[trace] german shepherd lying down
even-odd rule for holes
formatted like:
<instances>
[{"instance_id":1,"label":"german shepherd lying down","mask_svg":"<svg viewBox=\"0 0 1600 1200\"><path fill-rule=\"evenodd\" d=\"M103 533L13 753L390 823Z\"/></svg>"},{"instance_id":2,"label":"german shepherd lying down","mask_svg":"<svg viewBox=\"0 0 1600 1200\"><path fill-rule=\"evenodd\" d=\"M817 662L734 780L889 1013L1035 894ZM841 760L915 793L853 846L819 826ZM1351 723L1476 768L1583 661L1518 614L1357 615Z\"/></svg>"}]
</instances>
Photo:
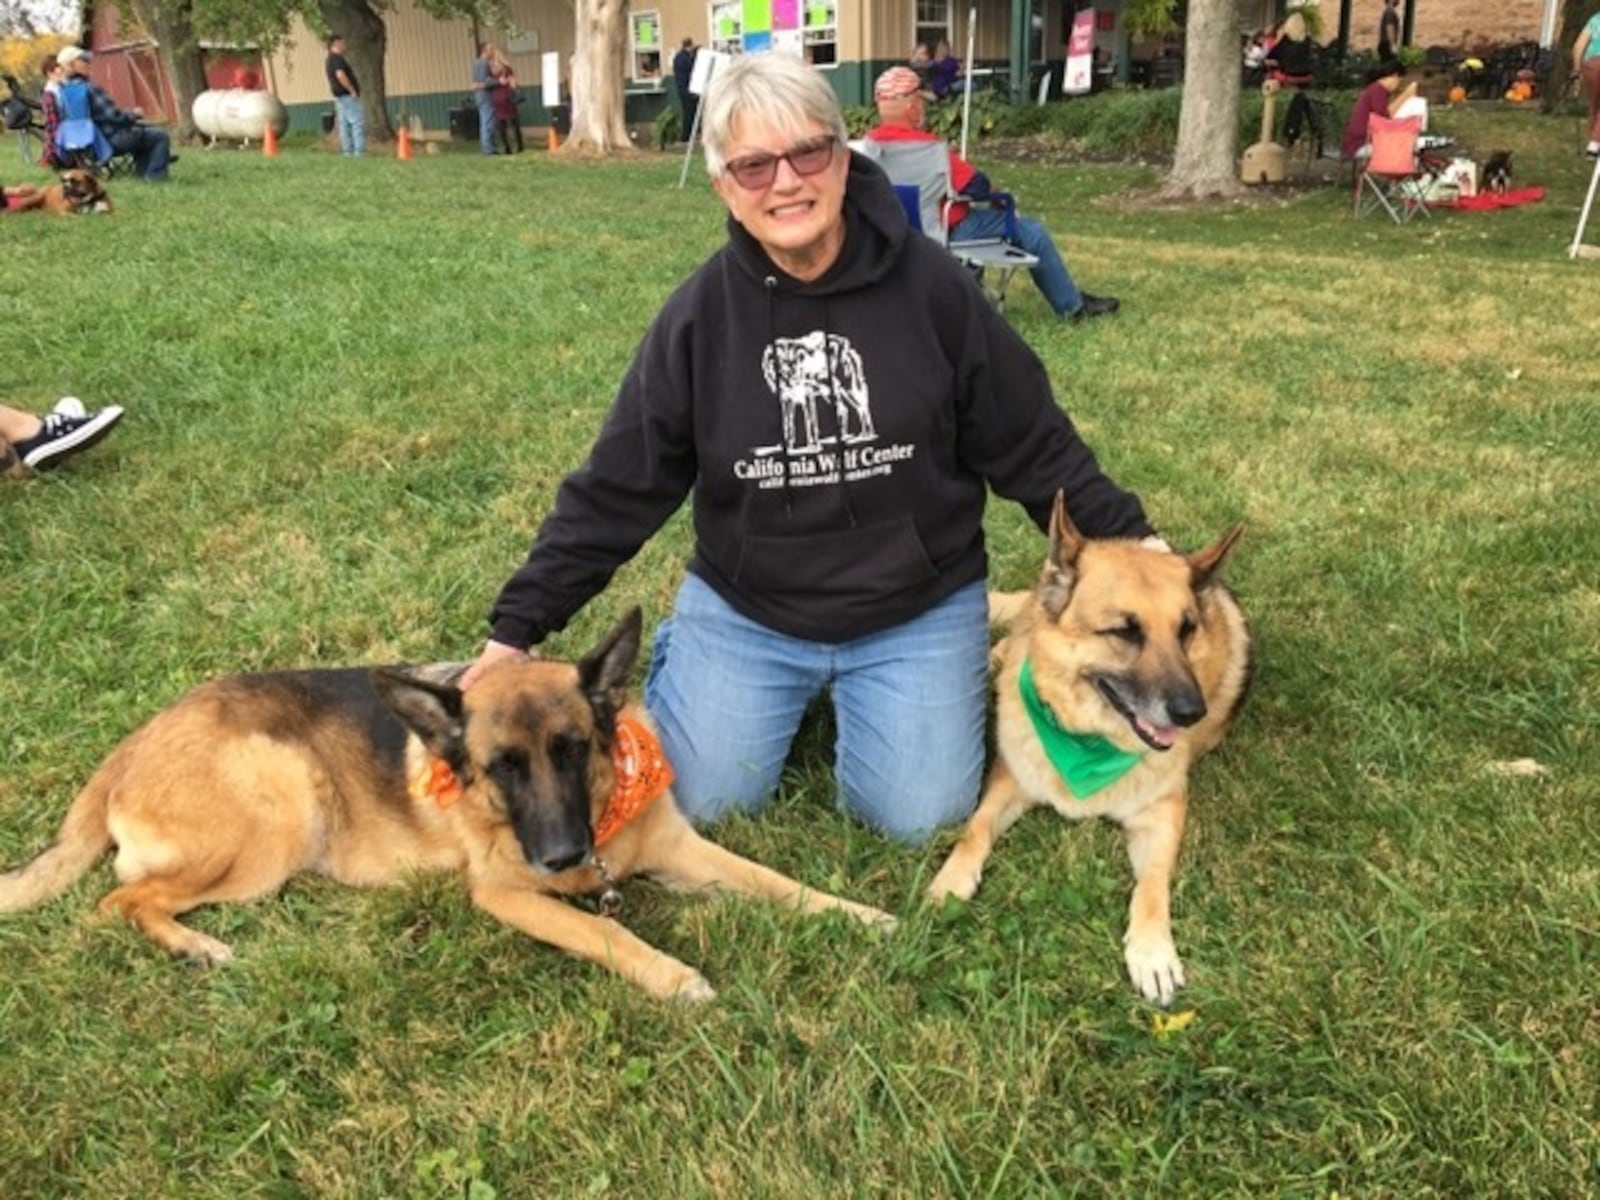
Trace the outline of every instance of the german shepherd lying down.
<instances>
[{"instance_id":1,"label":"german shepherd lying down","mask_svg":"<svg viewBox=\"0 0 1600 1200\"><path fill-rule=\"evenodd\" d=\"M556 897L607 891L613 881L643 873L680 890L725 889L797 905L808 913L837 908L869 924L892 925L889 915L812 889L706 841L692 829L667 791L647 803L596 850L596 827L612 825L611 798L634 792L612 744L630 745L643 711L625 706L625 687L640 647L641 619L635 608L593 652L576 664L537 659L498 665L464 693L452 685L468 664L416 669L328 670L233 676L200 686L119 744L75 801L54 844L28 864L0 877L0 912L30 908L68 888L114 842L119 885L99 906L122 914L153 941L175 954L214 964L232 958L230 947L174 919L197 905L267 896L299 872L316 872L356 886L389 884L418 869L463 872L475 905L534 938L613 969L657 998L709 1000L716 994L698 971L637 938L614 920L574 908ZM667 781L659 756L645 773ZM650 759L648 734L638 757Z\"/></svg>"},{"instance_id":2,"label":"german shepherd lying down","mask_svg":"<svg viewBox=\"0 0 1600 1200\"><path fill-rule=\"evenodd\" d=\"M1206 549L1187 557L1125 540L1086 541L1074 527L1058 494L1052 518L1048 559L1033 593L994 594L990 600L991 621L1011 626L1009 636L997 646L997 758L975 815L927 892L931 900L973 896L995 841L1029 808L1046 804L1071 820L1106 816L1123 825L1135 880L1125 940L1125 961L1133 983L1146 998L1167 1005L1186 978L1169 929L1170 882L1183 832L1190 765L1220 742L1245 694L1250 668L1250 641L1245 618L1218 575L1243 526Z\"/></svg>"}]
</instances>

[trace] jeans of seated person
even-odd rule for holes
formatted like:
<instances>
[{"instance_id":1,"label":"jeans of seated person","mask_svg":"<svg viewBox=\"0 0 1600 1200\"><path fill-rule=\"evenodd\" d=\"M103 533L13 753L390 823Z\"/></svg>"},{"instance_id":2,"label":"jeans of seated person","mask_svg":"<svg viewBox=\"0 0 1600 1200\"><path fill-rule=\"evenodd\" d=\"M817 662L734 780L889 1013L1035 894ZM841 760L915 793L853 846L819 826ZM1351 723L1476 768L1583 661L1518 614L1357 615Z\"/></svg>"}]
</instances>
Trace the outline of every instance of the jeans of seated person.
<instances>
[{"instance_id":1,"label":"jeans of seated person","mask_svg":"<svg viewBox=\"0 0 1600 1200\"><path fill-rule=\"evenodd\" d=\"M333 97L336 107L336 122L342 153L351 156L363 156L366 149L364 115L359 97L350 95Z\"/></svg>"},{"instance_id":2,"label":"jeans of seated person","mask_svg":"<svg viewBox=\"0 0 1600 1200\"><path fill-rule=\"evenodd\" d=\"M1083 302L1081 294L1049 233L1039 222L1027 218L1017 217L1014 243L1038 258L1038 265L1029 271L1033 282L1058 316L1066 316L1078 311ZM1005 236L1005 214L997 208L975 208L950 232L951 243L999 238Z\"/></svg>"},{"instance_id":3,"label":"jeans of seated person","mask_svg":"<svg viewBox=\"0 0 1600 1200\"><path fill-rule=\"evenodd\" d=\"M480 146L483 154L493 156L496 152L494 139L495 133L495 121L492 104L489 99L487 90L483 90L478 93L477 108L479 119Z\"/></svg>"},{"instance_id":4,"label":"jeans of seated person","mask_svg":"<svg viewBox=\"0 0 1600 1200\"><path fill-rule=\"evenodd\" d=\"M772 797L808 705L824 691L830 692L836 720L835 764L836 804L892 838L919 842L937 828L966 820L976 806L984 765L988 662L987 602L984 583L969 584L918 617L878 633L841 643L819 643L781 634L738 613L700 578L690 574L679 590L672 615L657 629L644 695L677 778L673 789L680 808L697 824L734 811L755 813Z\"/></svg>"},{"instance_id":5,"label":"jeans of seated person","mask_svg":"<svg viewBox=\"0 0 1600 1200\"><path fill-rule=\"evenodd\" d=\"M140 124L114 131L107 139L116 153L128 153L133 156L135 173L139 178L151 181L165 181L168 177L170 154L169 135L163 130Z\"/></svg>"}]
</instances>

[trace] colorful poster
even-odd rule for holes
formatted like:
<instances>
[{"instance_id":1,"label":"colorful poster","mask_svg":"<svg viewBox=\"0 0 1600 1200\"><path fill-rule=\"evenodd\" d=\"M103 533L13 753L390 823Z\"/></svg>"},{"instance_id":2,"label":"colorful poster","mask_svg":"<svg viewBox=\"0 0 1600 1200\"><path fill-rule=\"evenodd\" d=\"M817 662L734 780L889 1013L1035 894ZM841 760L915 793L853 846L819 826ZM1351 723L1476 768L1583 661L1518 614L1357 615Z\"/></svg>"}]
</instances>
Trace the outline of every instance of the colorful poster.
<instances>
[{"instance_id":1,"label":"colorful poster","mask_svg":"<svg viewBox=\"0 0 1600 1200\"><path fill-rule=\"evenodd\" d=\"M1092 85L1094 24L1095 15L1092 9L1084 9L1074 14L1068 41L1066 62L1061 91L1066 95L1085 94L1091 91Z\"/></svg>"},{"instance_id":2,"label":"colorful poster","mask_svg":"<svg viewBox=\"0 0 1600 1200\"><path fill-rule=\"evenodd\" d=\"M772 0L772 18L774 31L798 30L800 26L800 0Z\"/></svg>"}]
</instances>

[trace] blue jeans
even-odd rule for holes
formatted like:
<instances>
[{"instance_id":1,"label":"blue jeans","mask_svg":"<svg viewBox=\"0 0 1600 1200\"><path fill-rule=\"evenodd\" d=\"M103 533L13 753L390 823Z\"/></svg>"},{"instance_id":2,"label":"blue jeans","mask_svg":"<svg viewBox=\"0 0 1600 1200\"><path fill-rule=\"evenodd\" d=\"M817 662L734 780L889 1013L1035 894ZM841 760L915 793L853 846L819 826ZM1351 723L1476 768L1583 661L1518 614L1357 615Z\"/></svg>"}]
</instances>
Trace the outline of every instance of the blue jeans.
<instances>
[{"instance_id":1,"label":"blue jeans","mask_svg":"<svg viewBox=\"0 0 1600 1200\"><path fill-rule=\"evenodd\" d=\"M496 152L494 139L495 131L495 121L492 103L489 99L487 90L483 90L478 93L477 107L479 119L480 144L483 154L493 156Z\"/></svg>"},{"instance_id":2,"label":"blue jeans","mask_svg":"<svg viewBox=\"0 0 1600 1200\"><path fill-rule=\"evenodd\" d=\"M107 140L117 153L128 153L133 155L135 176L148 181L165 181L168 177L170 157L170 136L163 130L140 124L129 127L113 131Z\"/></svg>"},{"instance_id":3,"label":"blue jeans","mask_svg":"<svg viewBox=\"0 0 1600 1200\"><path fill-rule=\"evenodd\" d=\"M645 697L676 775L675 794L680 807L694 822L708 822L730 811L759 812L774 791L809 701L829 690L836 716L835 775L838 805L889 836L915 843L937 828L964 820L976 806L984 766L988 642L985 586L981 581L963 588L924 614L891 629L844 643L815 643L778 633L739 614L697 576L689 575L680 589L673 614L657 629Z\"/></svg>"},{"instance_id":4,"label":"blue jeans","mask_svg":"<svg viewBox=\"0 0 1600 1200\"><path fill-rule=\"evenodd\" d=\"M348 95L334 97L337 113L337 125L342 154L361 157L365 150L365 136L364 117L359 97Z\"/></svg>"},{"instance_id":5,"label":"blue jeans","mask_svg":"<svg viewBox=\"0 0 1600 1200\"><path fill-rule=\"evenodd\" d=\"M1030 272L1035 285L1059 317L1076 313L1083 303L1081 295L1048 231L1039 222L1017 216L1015 244L1039 258L1039 263ZM1005 214L999 208L975 208L950 233L951 242L978 240L1003 237L1005 233Z\"/></svg>"}]
</instances>

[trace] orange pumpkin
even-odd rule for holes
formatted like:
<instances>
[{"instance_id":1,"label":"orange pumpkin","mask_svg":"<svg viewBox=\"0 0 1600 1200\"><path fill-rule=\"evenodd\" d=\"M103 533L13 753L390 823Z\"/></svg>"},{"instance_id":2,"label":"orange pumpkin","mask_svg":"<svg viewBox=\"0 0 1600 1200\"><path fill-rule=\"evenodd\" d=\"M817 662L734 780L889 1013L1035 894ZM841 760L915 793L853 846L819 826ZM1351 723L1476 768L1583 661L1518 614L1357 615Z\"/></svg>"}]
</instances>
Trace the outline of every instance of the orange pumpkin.
<instances>
[{"instance_id":1,"label":"orange pumpkin","mask_svg":"<svg viewBox=\"0 0 1600 1200\"><path fill-rule=\"evenodd\" d=\"M1465 88L1458 85L1450 89L1448 96L1449 101L1452 105L1464 102L1467 97Z\"/></svg>"}]
</instances>

